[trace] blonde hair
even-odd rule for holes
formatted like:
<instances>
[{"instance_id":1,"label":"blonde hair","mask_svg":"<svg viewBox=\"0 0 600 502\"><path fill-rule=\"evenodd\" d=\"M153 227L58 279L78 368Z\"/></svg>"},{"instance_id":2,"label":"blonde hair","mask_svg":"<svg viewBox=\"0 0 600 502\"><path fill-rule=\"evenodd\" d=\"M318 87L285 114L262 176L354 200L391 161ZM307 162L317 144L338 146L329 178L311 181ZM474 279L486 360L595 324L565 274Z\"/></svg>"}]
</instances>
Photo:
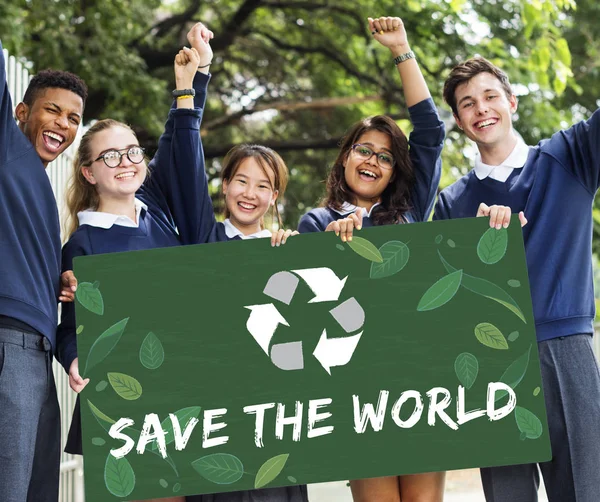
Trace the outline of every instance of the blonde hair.
<instances>
[{"instance_id":1,"label":"blonde hair","mask_svg":"<svg viewBox=\"0 0 600 502\"><path fill-rule=\"evenodd\" d=\"M86 131L81 140L74 159L72 174L67 187L66 197L67 207L67 217L65 227L65 239L68 239L77 229L79 225L77 214L81 211L85 210L89 208L96 210L99 205L99 198L96 187L88 182L83 174L82 167L89 167L94 160L92 157L91 146L94 136L100 132L115 127L120 127L128 130L135 136L135 132L127 125L118 121L110 119L104 119L97 122Z\"/></svg>"},{"instance_id":2,"label":"blonde hair","mask_svg":"<svg viewBox=\"0 0 600 502\"><path fill-rule=\"evenodd\" d=\"M249 144L242 144L234 147L227 153L223 161L223 165L221 173L221 181L226 180L230 181L235 175L241 164L245 159L251 157L255 159L265 174L269 179L269 169L273 174L273 190L278 192L278 197L282 197L287 186L289 176L287 167L280 155L270 148L261 145ZM272 221L276 218L280 227L283 225L277 202L273 205L273 210ZM228 219L230 215L225 203L225 215ZM262 216L260 222L261 229L264 229L264 219Z\"/></svg>"}]
</instances>

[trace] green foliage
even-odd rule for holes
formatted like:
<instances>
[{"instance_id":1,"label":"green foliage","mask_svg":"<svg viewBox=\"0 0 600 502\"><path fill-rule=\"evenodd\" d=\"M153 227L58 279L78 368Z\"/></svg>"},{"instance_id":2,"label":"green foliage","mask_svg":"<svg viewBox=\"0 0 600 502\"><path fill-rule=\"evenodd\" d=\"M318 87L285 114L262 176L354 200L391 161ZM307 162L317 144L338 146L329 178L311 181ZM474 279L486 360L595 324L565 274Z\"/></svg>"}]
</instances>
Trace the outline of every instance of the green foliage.
<instances>
[{"instance_id":1,"label":"green foliage","mask_svg":"<svg viewBox=\"0 0 600 502\"><path fill-rule=\"evenodd\" d=\"M268 144L280 152L291 170L291 182L282 204L285 226L295 227L300 216L318 203L324 191L322 181L336 156L338 140L352 123L367 115L387 113L405 126L408 116L400 82L388 51L375 43L367 29L366 17L382 14L401 15L427 82L449 128L444 156L442 188L468 171L474 151L454 125L441 97L442 83L453 65L475 54L483 54L508 72L520 99L516 128L530 145L594 111L599 93L599 51L596 23L600 7L594 0L543 0L453 1L410 0L401 4L391 0L381 0L373 12L373 3L362 0L353 2L314 0L310 2L262 0L171 0L72 0L49 2L41 0L18 0L0 5L0 31L4 45L12 52L32 61L36 70L48 66L69 69L85 78L92 91L85 113L86 121L110 116L131 123L145 146L152 150L161 131L171 99L173 56L186 41L185 34L194 21L202 20L215 32L213 74L202 130L210 179L218 176L222 157L231 145L242 141Z\"/></svg>"}]
</instances>

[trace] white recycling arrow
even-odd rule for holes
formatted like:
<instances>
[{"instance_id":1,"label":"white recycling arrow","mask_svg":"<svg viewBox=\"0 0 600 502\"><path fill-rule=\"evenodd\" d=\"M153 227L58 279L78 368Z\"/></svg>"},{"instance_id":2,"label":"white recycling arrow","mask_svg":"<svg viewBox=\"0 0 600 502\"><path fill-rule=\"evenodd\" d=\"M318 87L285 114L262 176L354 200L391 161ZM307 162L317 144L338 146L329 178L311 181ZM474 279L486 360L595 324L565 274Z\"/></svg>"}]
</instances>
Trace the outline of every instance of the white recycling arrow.
<instances>
[{"instance_id":1,"label":"white recycling arrow","mask_svg":"<svg viewBox=\"0 0 600 502\"><path fill-rule=\"evenodd\" d=\"M313 353L314 357L318 360L325 370L331 375L330 368L334 366L343 366L349 362L355 350L363 332L362 331L356 335L340 338L327 338L326 330L324 329L320 339Z\"/></svg>"},{"instance_id":2,"label":"white recycling arrow","mask_svg":"<svg viewBox=\"0 0 600 502\"><path fill-rule=\"evenodd\" d=\"M321 267L320 268L293 270L293 272L301 277L307 284L316 296L307 303L314 303L328 301L337 301L348 277L348 276L340 280L330 268Z\"/></svg>"},{"instance_id":3,"label":"white recycling arrow","mask_svg":"<svg viewBox=\"0 0 600 502\"><path fill-rule=\"evenodd\" d=\"M269 344L278 325L282 324L289 327L289 324L272 303L266 304L247 306L243 307L252 311L246 325L247 329L266 354L269 355Z\"/></svg>"}]
</instances>

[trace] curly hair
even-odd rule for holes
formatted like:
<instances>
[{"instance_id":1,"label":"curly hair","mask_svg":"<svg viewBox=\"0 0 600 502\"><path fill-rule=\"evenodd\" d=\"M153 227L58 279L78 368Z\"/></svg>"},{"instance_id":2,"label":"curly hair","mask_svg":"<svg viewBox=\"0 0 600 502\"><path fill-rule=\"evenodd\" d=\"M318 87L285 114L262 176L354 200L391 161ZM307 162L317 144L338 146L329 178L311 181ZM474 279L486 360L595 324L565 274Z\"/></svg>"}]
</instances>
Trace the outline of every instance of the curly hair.
<instances>
[{"instance_id":1,"label":"curly hair","mask_svg":"<svg viewBox=\"0 0 600 502\"><path fill-rule=\"evenodd\" d=\"M372 220L375 225L382 225L402 222L404 213L411 209L410 192L415 182L412 163L409 156L408 141L405 135L393 119L384 115L379 115L363 119L352 126L342 140L339 153L331 169L326 182L327 193L321 202L321 206L328 206L340 210L344 202L355 202L355 197L345 180L344 163L350 154L353 145L358 142L361 136L370 131L378 131L390 136L392 155L395 161L394 170L391 181L381 195L381 204L375 208L372 214Z\"/></svg>"},{"instance_id":2,"label":"curly hair","mask_svg":"<svg viewBox=\"0 0 600 502\"><path fill-rule=\"evenodd\" d=\"M31 80L23 98L23 102L31 107L41 92L49 88L58 88L67 90L79 95L82 99L84 106L88 95L88 89L84 81L73 73L64 71L47 69L36 74Z\"/></svg>"}]
</instances>

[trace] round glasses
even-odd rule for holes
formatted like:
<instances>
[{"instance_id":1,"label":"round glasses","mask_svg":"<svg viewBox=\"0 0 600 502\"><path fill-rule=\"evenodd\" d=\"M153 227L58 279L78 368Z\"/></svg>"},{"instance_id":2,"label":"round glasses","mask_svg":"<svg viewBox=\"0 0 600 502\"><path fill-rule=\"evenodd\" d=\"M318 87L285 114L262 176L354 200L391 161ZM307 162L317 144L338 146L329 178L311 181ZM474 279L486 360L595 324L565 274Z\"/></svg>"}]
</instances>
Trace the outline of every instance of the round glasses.
<instances>
[{"instance_id":1,"label":"round glasses","mask_svg":"<svg viewBox=\"0 0 600 502\"><path fill-rule=\"evenodd\" d=\"M375 152L369 147L365 145L361 144L355 144L351 147L354 155L358 158L365 161L370 159L374 155L376 156L377 162L380 167L384 169L392 169L394 166L394 161L393 157L389 154L384 152Z\"/></svg>"},{"instance_id":2,"label":"round glasses","mask_svg":"<svg viewBox=\"0 0 600 502\"><path fill-rule=\"evenodd\" d=\"M107 167L112 168L116 168L121 164L123 155L126 155L129 160L132 164L140 164L144 159L145 149L139 146L133 146L129 148L121 150L108 150L97 158L96 158L94 162L102 159Z\"/></svg>"}]
</instances>

